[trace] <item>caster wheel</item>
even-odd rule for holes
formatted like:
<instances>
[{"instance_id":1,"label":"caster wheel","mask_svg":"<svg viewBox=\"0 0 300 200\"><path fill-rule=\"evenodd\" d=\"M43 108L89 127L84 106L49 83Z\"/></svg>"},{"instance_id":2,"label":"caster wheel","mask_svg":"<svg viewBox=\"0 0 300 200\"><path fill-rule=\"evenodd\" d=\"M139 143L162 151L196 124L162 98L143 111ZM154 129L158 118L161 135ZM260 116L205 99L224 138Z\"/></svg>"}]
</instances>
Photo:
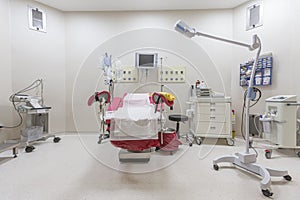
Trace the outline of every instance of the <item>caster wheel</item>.
<instances>
[{"instance_id":1,"label":"caster wheel","mask_svg":"<svg viewBox=\"0 0 300 200\"><path fill-rule=\"evenodd\" d=\"M60 137L54 137L53 141L54 143L58 143L61 139Z\"/></svg>"},{"instance_id":2,"label":"caster wheel","mask_svg":"<svg viewBox=\"0 0 300 200\"><path fill-rule=\"evenodd\" d=\"M300 157L300 152L297 153L298 157Z\"/></svg>"},{"instance_id":3,"label":"caster wheel","mask_svg":"<svg viewBox=\"0 0 300 200\"><path fill-rule=\"evenodd\" d=\"M265 150L265 155L266 159L271 159L272 151L270 150Z\"/></svg>"},{"instance_id":4,"label":"caster wheel","mask_svg":"<svg viewBox=\"0 0 300 200\"><path fill-rule=\"evenodd\" d=\"M202 144L202 140L201 137L197 137L195 138L196 144L201 145Z\"/></svg>"},{"instance_id":5,"label":"caster wheel","mask_svg":"<svg viewBox=\"0 0 300 200\"><path fill-rule=\"evenodd\" d=\"M189 146L192 147L193 143L189 143Z\"/></svg>"},{"instance_id":6,"label":"caster wheel","mask_svg":"<svg viewBox=\"0 0 300 200\"><path fill-rule=\"evenodd\" d=\"M288 181L291 181L292 179L292 177L290 175L287 175L283 176L284 179Z\"/></svg>"},{"instance_id":7,"label":"caster wheel","mask_svg":"<svg viewBox=\"0 0 300 200\"><path fill-rule=\"evenodd\" d=\"M32 151L36 148L34 146L26 146L25 151L27 153L33 152Z\"/></svg>"},{"instance_id":8,"label":"caster wheel","mask_svg":"<svg viewBox=\"0 0 300 200\"><path fill-rule=\"evenodd\" d=\"M101 144L102 143L102 139L99 138L98 142L96 143Z\"/></svg>"},{"instance_id":9,"label":"caster wheel","mask_svg":"<svg viewBox=\"0 0 300 200\"><path fill-rule=\"evenodd\" d=\"M264 196L269 197L273 195L274 194L267 189L265 190L262 189L262 192Z\"/></svg>"},{"instance_id":10,"label":"caster wheel","mask_svg":"<svg viewBox=\"0 0 300 200\"><path fill-rule=\"evenodd\" d=\"M230 138L225 140L227 141L226 142L228 146L234 146L235 142L234 144L234 139Z\"/></svg>"},{"instance_id":11,"label":"caster wheel","mask_svg":"<svg viewBox=\"0 0 300 200\"><path fill-rule=\"evenodd\" d=\"M218 171L219 170L219 166L216 164L213 165L214 170Z\"/></svg>"},{"instance_id":12,"label":"caster wheel","mask_svg":"<svg viewBox=\"0 0 300 200\"><path fill-rule=\"evenodd\" d=\"M161 148L157 147L156 146L155 151L159 151L160 149Z\"/></svg>"},{"instance_id":13,"label":"caster wheel","mask_svg":"<svg viewBox=\"0 0 300 200\"><path fill-rule=\"evenodd\" d=\"M14 158L17 158L17 155L14 155Z\"/></svg>"}]
</instances>

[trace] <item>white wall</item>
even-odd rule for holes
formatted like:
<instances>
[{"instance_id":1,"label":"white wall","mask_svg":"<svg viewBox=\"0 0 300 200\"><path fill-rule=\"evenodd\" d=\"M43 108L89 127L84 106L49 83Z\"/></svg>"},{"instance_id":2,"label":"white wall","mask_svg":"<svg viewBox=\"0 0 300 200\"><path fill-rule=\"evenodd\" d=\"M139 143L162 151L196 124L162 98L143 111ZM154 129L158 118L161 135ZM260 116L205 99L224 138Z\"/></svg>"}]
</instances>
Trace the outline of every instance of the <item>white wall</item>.
<instances>
[{"instance_id":1,"label":"white wall","mask_svg":"<svg viewBox=\"0 0 300 200\"><path fill-rule=\"evenodd\" d=\"M263 113L265 109L265 99L271 96L283 94L294 94L298 95L298 100L300 96L299 83L300 85L298 62L298 58L300 54L299 44L300 46L300 28L298 27L300 16L299 12L300 6L300 2L297 0L264 0L263 3L264 9L263 26L254 29L249 31L245 31L246 23L246 8L257 1L253 1L234 9L233 24L233 31L234 39L242 41L250 41L252 35L257 33L260 37L263 45L262 49L262 53L267 52L272 52L274 60L273 77L273 81L272 86L260 87L263 92L263 95L260 102L249 113ZM241 99L243 90L239 85L239 63L246 61L255 54L250 54L246 51L240 51L240 49L234 48L234 59L235 63L232 69L232 89L233 105L237 112L240 122L242 103Z\"/></svg>"},{"instance_id":2,"label":"white wall","mask_svg":"<svg viewBox=\"0 0 300 200\"><path fill-rule=\"evenodd\" d=\"M117 37L133 30L140 30L146 28L169 30L173 31L173 26L178 19L182 19L194 26L202 29L207 32L225 37L232 38L232 10L212 10L210 11L187 11L139 12L76 12L66 13L66 82L67 130L71 131L75 130L73 122L73 116L72 109L77 109L80 114L84 114L84 109L89 109L86 105L85 101L72 106L73 90L76 90L75 85L77 76L81 67L87 65L86 62L89 62L90 72L90 77L86 76L86 83L82 83L81 87L86 87L87 91L91 89L91 83L94 73L99 73L99 77L103 73L99 70L95 72L97 66L95 62L90 62L89 57L100 45L112 38ZM209 63L206 61L198 63L204 69L209 71L211 61L213 63L217 71L211 74L207 79L222 76L218 80L223 87L223 91L230 95L231 72L231 68L232 46L207 39L195 38L194 41L200 45L201 50L198 52L186 52L188 54L196 57L204 52L207 53L205 59L210 59ZM129 41L125 41L118 44L114 44L113 48L117 49L123 45L127 45ZM187 84L186 91L179 92L179 96L187 96L186 92L190 88ZM144 40L156 43L151 37ZM87 99L86 93L85 96L75 97ZM187 40L181 36L179 40ZM193 84L196 80L188 80ZM172 41L176 45L177 40ZM88 120L87 116L82 118ZM180 48L180 42L177 48ZM183 105L185 102L181 102Z\"/></svg>"},{"instance_id":3,"label":"white wall","mask_svg":"<svg viewBox=\"0 0 300 200\"><path fill-rule=\"evenodd\" d=\"M44 82L44 96L46 105L53 107L52 111L50 113L50 132L65 131L65 46L64 14L60 11L29 0L12 0L10 4L11 20L10 24L11 28L11 66L10 70L12 74L12 90L15 92L28 86L36 79L42 78ZM47 18L47 32L45 33L35 31L28 29L28 6L38 7L46 12ZM6 99L9 95L5 95Z\"/></svg>"},{"instance_id":4,"label":"white wall","mask_svg":"<svg viewBox=\"0 0 300 200\"><path fill-rule=\"evenodd\" d=\"M1 84L0 91L0 124L11 125L13 122L11 112L12 114L12 108L8 100L8 98L12 91L12 84L11 86L12 81L11 70L11 41L10 32L11 28L10 19L10 0L1 0L0 3L0 47L0 86ZM0 129L0 142L7 138L11 135L8 130Z\"/></svg>"}]
</instances>

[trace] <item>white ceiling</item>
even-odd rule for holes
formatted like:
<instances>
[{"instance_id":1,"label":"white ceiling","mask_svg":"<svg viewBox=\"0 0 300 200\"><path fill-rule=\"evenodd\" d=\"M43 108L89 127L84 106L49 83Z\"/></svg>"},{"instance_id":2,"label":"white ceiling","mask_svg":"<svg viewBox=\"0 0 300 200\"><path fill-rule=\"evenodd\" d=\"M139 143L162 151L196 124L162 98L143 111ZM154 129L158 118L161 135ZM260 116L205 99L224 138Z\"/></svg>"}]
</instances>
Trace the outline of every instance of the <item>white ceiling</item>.
<instances>
[{"instance_id":1,"label":"white ceiling","mask_svg":"<svg viewBox=\"0 0 300 200\"><path fill-rule=\"evenodd\" d=\"M203 9L224 9L233 8L250 0L34 0L36 1L63 11L123 11L146 10L180 10Z\"/></svg>"}]
</instances>

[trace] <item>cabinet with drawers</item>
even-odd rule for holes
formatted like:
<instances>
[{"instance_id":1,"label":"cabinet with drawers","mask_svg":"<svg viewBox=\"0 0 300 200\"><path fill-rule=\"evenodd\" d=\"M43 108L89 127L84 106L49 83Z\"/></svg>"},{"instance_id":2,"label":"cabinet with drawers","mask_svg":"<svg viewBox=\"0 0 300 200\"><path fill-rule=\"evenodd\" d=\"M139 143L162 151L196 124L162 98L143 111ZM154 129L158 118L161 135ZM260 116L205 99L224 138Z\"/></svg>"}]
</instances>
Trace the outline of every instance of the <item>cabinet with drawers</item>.
<instances>
[{"instance_id":1,"label":"cabinet with drawers","mask_svg":"<svg viewBox=\"0 0 300 200\"><path fill-rule=\"evenodd\" d=\"M231 112L231 97L218 97L214 98L210 97L204 97L202 98L191 98L190 100L192 109L194 110L194 115L192 120L193 122L193 127L196 138L197 137L221 138L228 139L226 140L229 145L233 145L232 131Z\"/></svg>"}]
</instances>

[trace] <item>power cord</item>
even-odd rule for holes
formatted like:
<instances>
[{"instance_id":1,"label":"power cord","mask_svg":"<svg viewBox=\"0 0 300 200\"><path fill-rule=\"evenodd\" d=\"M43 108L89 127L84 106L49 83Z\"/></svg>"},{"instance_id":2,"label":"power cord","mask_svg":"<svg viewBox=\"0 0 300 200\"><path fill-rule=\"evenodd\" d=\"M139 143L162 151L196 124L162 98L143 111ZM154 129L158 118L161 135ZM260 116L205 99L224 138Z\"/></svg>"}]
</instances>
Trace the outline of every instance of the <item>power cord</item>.
<instances>
[{"instance_id":1,"label":"power cord","mask_svg":"<svg viewBox=\"0 0 300 200\"><path fill-rule=\"evenodd\" d=\"M246 140L244 133L244 119L246 102L247 90L244 91L243 105L242 114L241 127L241 131L243 139ZM256 95L256 98L250 101L252 101L255 103L250 104L249 108L253 107L254 106L258 103L261 98L262 94L261 90L257 89L259 88L253 87L253 89L254 93L258 93L258 95ZM252 142L249 142L249 147L253 149L255 152L256 154L256 158L258 155L258 153L256 149L252 146Z\"/></svg>"}]
</instances>

